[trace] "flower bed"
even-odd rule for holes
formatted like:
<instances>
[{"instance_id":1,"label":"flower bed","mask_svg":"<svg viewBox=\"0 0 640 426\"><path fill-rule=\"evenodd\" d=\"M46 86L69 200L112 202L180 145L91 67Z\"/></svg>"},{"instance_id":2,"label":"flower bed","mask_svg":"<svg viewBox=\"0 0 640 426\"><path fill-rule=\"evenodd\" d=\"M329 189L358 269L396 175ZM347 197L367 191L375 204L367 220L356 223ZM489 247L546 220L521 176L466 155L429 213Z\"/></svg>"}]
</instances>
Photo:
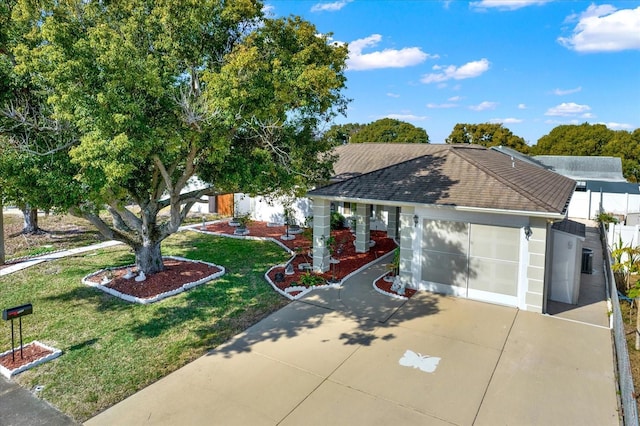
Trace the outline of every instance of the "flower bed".
<instances>
[{"instance_id":1,"label":"flower bed","mask_svg":"<svg viewBox=\"0 0 640 426\"><path fill-rule=\"evenodd\" d=\"M18 347L13 350L9 350L0 354L0 374L4 375L7 379L19 373L56 358L62 354L61 350L50 347L38 341L33 341L23 346L22 350Z\"/></svg>"}]
</instances>

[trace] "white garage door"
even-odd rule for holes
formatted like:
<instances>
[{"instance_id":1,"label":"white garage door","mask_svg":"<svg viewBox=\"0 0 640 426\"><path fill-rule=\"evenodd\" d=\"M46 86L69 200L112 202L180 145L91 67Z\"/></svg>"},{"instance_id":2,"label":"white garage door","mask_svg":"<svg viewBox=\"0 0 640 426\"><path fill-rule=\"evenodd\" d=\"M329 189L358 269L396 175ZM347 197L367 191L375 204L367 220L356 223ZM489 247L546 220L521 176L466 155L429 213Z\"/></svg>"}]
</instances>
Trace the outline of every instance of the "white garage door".
<instances>
[{"instance_id":1,"label":"white garage door","mask_svg":"<svg viewBox=\"0 0 640 426\"><path fill-rule=\"evenodd\" d=\"M421 279L426 286L436 291L485 301L489 301L517 306L517 296L520 247L520 228L514 228L425 219L423 223L423 234L421 248Z\"/></svg>"}]
</instances>

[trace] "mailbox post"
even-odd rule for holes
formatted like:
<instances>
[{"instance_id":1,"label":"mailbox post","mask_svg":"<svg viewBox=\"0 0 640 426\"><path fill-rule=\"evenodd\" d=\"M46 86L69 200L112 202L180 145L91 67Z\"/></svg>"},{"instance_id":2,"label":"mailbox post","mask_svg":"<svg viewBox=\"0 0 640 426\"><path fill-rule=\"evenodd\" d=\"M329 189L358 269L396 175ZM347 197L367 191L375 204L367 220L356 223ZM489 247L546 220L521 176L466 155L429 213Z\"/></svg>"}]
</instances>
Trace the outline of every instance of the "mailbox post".
<instances>
[{"instance_id":1,"label":"mailbox post","mask_svg":"<svg viewBox=\"0 0 640 426\"><path fill-rule=\"evenodd\" d=\"M27 315L32 314L33 311L32 304L26 304L20 306L4 309L2 313L2 319L6 321L7 320L11 320L11 330L12 352L12 361L15 362L15 349L14 326L14 319L17 318L19 319L19 326L20 348L20 355L23 359L23 349L22 326L22 322L21 317Z\"/></svg>"}]
</instances>

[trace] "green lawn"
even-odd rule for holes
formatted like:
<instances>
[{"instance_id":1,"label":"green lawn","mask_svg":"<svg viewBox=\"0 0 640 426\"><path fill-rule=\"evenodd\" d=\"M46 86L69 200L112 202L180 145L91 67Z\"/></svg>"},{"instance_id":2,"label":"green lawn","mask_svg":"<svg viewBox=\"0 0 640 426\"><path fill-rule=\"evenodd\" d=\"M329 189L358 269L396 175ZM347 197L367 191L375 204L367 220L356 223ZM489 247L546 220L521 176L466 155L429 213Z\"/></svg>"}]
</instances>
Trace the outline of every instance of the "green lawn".
<instances>
[{"instance_id":1,"label":"green lawn","mask_svg":"<svg viewBox=\"0 0 640 426\"><path fill-rule=\"evenodd\" d=\"M37 340L62 350L63 356L14 377L17 382L30 389L38 385L44 386L41 396L76 420L81 422L191 361L287 303L286 299L276 293L264 279L263 275L269 267L284 261L288 256L275 243L215 237L188 231L173 235L163 245L163 254L209 261L227 268L227 273L221 278L151 305L141 305L128 303L81 284L82 277L99 269L133 263L133 254L124 246L42 264L8 276L0 277L0 309L28 303L33 303L33 315L23 318L24 343ZM11 349L10 322L0 325L0 352Z\"/></svg>"}]
</instances>

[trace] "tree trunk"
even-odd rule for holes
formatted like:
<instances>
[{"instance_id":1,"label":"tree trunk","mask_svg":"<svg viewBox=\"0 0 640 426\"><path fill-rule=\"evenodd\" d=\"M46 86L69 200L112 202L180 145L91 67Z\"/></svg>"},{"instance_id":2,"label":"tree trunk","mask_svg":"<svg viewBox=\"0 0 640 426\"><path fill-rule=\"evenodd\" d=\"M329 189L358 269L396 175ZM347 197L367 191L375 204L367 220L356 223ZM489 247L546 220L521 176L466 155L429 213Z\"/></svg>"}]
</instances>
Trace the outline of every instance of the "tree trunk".
<instances>
[{"instance_id":1,"label":"tree trunk","mask_svg":"<svg viewBox=\"0 0 640 426\"><path fill-rule=\"evenodd\" d=\"M24 234L35 234L41 231L38 225L38 220L37 209L33 209L28 205L22 207L22 211L24 220L24 224L22 232Z\"/></svg>"},{"instance_id":2,"label":"tree trunk","mask_svg":"<svg viewBox=\"0 0 640 426\"><path fill-rule=\"evenodd\" d=\"M0 193L0 265L3 265L5 262L5 250L4 231L4 227L3 214L4 216L3 208L2 197Z\"/></svg>"},{"instance_id":3,"label":"tree trunk","mask_svg":"<svg viewBox=\"0 0 640 426\"><path fill-rule=\"evenodd\" d=\"M161 251L161 243L147 242L146 243L135 248L136 261L136 265L139 271L143 271L147 275L148 275L165 270Z\"/></svg>"}]
</instances>

